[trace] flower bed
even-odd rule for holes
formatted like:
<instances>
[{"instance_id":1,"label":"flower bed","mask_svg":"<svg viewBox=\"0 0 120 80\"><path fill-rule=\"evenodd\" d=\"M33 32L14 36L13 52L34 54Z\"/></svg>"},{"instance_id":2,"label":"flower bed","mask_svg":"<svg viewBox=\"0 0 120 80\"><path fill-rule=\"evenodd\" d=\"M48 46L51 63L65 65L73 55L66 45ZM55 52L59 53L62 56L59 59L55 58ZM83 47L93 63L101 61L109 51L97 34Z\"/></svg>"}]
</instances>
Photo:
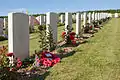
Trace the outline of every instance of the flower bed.
<instances>
[{"instance_id":1,"label":"flower bed","mask_svg":"<svg viewBox=\"0 0 120 80\"><path fill-rule=\"evenodd\" d=\"M21 61L20 58L15 58L14 53L7 53L7 48L3 46L0 50L0 73L1 71L0 75L0 79L9 80L21 80L23 79L23 75L26 79L28 78L30 79L32 77L36 77L32 75L39 75L41 72L39 71L43 71L42 72L43 75L46 71L47 66L48 67L52 67L53 66L59 62L60 62L60 58L54 54L53 54L50 52L45 51L41 53L38 53L29 58L24 59L26 60ZM41 67L44 66L44 68Z\"/></svg>"}]
</instances>

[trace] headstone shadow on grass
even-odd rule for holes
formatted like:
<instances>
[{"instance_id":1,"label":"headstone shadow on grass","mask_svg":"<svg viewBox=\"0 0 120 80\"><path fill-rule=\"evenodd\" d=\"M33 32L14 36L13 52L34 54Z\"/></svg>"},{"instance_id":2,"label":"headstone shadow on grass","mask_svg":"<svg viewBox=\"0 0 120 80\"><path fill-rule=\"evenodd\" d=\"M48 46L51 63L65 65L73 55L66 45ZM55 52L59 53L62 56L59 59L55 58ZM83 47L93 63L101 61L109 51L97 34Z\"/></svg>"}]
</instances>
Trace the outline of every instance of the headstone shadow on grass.
<instances>
[{"instance_id":1,"label":"headstone shadow on grass","mask_svg":"<svg viewBox=\"0 0 120 80\"><path fill-rule=\"evenodd\" d=\"M88 40L84 40L84 41L79 44L84 44L88 42Z\"/></svg>"},{"instance_id":2,"label":"headstone shadow on grass","mask_svg":"<svg viewBox=\"0 0 120 80\"><path fill-rule=\"evenodd\" d=\"M57 54L57 57L58 55L61 59L67 57L71 56L75 54L75 51L71 51L71 52L61 54Z\"/></svg>"},{"instance_id":3,"label":"headstone shadow on grass","mask_svg":"<svg viewBox=\"0 0 120 80\"><path fill-rule=\"evenodd\" d=\"M45 78L51 73L48 71L46 72L42 75L40 77L38 80L45 80Z\"/></svg>"}]
</instances>

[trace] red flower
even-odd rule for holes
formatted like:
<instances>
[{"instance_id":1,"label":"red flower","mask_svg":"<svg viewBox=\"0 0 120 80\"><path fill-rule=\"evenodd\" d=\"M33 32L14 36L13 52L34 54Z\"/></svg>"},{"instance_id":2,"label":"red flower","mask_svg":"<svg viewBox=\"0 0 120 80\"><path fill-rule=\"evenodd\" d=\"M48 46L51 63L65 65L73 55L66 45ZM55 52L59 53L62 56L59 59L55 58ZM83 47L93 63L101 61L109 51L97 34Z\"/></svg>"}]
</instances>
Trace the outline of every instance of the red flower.
<instances>
[{"instance_id":1,"label":"red flower","mask_svg":"<svg viewBox=\"0 0 120 80\"><path fill-rule=\"evenodd\" d=\"M67 32L62 32L62 35L61 35L64 39L64 37L66 33Z\"/></svg>"},{"instance_id":2,"label":"red flower","mask_svg":"<svg viewBox=\"0 0 120 80\"><path fill-rule=\"evenodd\" d=\"M22 62L18 57L17 59L17 68L20 68L22 66Z\"/></svg>"},{"instance_id":3,"label":"red flower","mask_svg":"<svg viewBox=\"0 0 120 80\"><path fill-rule=\"evenodd\" d=\"M43 65L49 67L53 64L52 63L49 59L45 58L43 58Z\"/></svg>"},{"instance_id":4,"label":"red flower","mask_svg":"<svg viewBox=\"0 0 120 80\"><path fill-rule=\"evenodd\" d=\"M16 69L12 68L8 71L16 71L14 70Z\"/></svg>"},{"instance_id":5,"label":"red flower","mask_svg":"<svg viewBox=\"0 0 120 80\"><path fill-rule=\"evenodd\" d=\"M9 57L13 56L13 53L8 53L7 56Z\"/></svg>"},{"instance_id":6,"label":"red flower","mask_svg":"<svg viewBox=\"0 0 120 80\"><path fill-rule=\"evenodd\" d=\"M65 47L64 52L68 52L68 49L66 48Z\"/></svg>"},{"instance_id":7,"label":"red flower","mask_svg":"<svg viewBox=\"0 0 120 80\"><path fill-rule=\"evenodd\" d=\"M70 35L70 40L74 40L75 37L72 35Z\"/></svg>"},{"instance_id":8,"label":"red flower","mask_svg":"<svg viewBox=\"0 0 120 80\"><path fill-rule=\"evenodd\" d=\"M92 26L89 27L92 28Z\"/></svg>"},{"instance_id":9,"label":"red flower","mask_svg":"<svg viewBox=\"0 0 120 80\"><path fill-rule=\"evenodd\" d=\"M76 45L76 41L74 39L72 42L73 45Z\"/></svg>"},{"instance_id":10,"label":"red flower","mask_svg":"<svg viewBox=\"0 0 120 80\"><path fill-rule=\"evenodd\" d=\"M70 35L75 35L76 33L75 32L71 32Z\"/></svg>"}]
</instances>

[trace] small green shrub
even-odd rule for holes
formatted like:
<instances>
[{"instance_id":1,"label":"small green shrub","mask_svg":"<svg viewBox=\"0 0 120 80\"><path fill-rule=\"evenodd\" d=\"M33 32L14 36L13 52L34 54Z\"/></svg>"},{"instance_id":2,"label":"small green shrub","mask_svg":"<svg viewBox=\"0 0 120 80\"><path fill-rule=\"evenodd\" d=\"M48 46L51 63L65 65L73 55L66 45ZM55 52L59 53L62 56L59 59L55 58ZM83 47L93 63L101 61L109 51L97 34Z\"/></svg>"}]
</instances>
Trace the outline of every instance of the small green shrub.
<instances>
[{"instance_id":1,"label":"small green shrub","mask_svg":"<svg viewBox=\"0 0 120 80\"><path fill-rule=\"evenodd\" d=\"M8 34L8 29L7 27L4 31L7 36Z\"/></svg>"},{"instance_id":2,"label":"small green shrub","mask_svg":"<svg viewBox=\"0 0 120 80\"><path fill-rule=\"evenodd\" d=\"M58 23L57 26L59 27L60 26L64 26L66 24L60 23Z\"/></svg>"},{"instance_id":3,"label":"small green shrub","mask_svg":"<svg viewBox=\"0 0 120 80\"><path fill-rule=\"evenodd\" d=\"M76 23L76 20L72 19L72 22L75 23Z\"/></svg>"},{"instance_id":4,"label":"small green shrub","mask_svg":"<svg viewBox=\"0 0 120 80\"><path fill-rule=\"evenodd\" d=\"M34 29L32 29L32 26L29 26L29 33L33 33L34 31Z\"/></svg>"},{"instance_id":5,"label":"small green shrub","mask_svg":"<svg viewBox=\"0 0 120 80\"><path fill-rule=\"evenodd\" d=\"M0 36L0 41L8 40L7 39L7 38L3 36Z\"/></svg>"},{"instance_id":6,"label":"small green shrub","mask_svg":"<svg viewBox=\"0 0 120 80\"><path fill-rule=\"evenodd\" d=\"M40 25L38 26L39 34L39 42L38 40L40 49L42 51L47 48L46 37L46 25Z\"/></svg>"},{"instance_id":7,"label":"small green shrub","mask_svg":"<svg viewBox=\"0 0 120 80\"><path fill-rule=\"evenodd\" d=\"M62 49L61 47L57 49L57 53L64 53L63 47Z\"/></svg>"}]
</instances>

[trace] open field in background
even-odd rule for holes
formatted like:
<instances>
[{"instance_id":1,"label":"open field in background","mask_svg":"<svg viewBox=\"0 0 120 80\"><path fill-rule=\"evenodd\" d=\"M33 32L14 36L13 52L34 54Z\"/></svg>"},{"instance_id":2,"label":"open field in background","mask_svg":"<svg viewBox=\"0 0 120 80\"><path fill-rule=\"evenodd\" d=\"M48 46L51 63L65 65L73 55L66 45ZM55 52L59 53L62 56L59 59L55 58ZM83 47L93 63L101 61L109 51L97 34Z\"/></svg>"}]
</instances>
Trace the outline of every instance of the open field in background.
<instances>
[{"instance_id":1,"label":"open field in background","mask_svg":"<svg viewBox=\"0 0 120 80\"><path fill-rule=\"evenodd\" d=\"M59 63L50 69L48 70L50 71L48 75L46 76L46 80L120 80L120 18L114 18L111 20L106 24L104 26L99 32L95 34L95 37L90 38L87 40L88 42L79 46L76 48L75 49L76 52L70 56L66 57L61 60L61 63Z\"/></svg>"}]
</instances>

